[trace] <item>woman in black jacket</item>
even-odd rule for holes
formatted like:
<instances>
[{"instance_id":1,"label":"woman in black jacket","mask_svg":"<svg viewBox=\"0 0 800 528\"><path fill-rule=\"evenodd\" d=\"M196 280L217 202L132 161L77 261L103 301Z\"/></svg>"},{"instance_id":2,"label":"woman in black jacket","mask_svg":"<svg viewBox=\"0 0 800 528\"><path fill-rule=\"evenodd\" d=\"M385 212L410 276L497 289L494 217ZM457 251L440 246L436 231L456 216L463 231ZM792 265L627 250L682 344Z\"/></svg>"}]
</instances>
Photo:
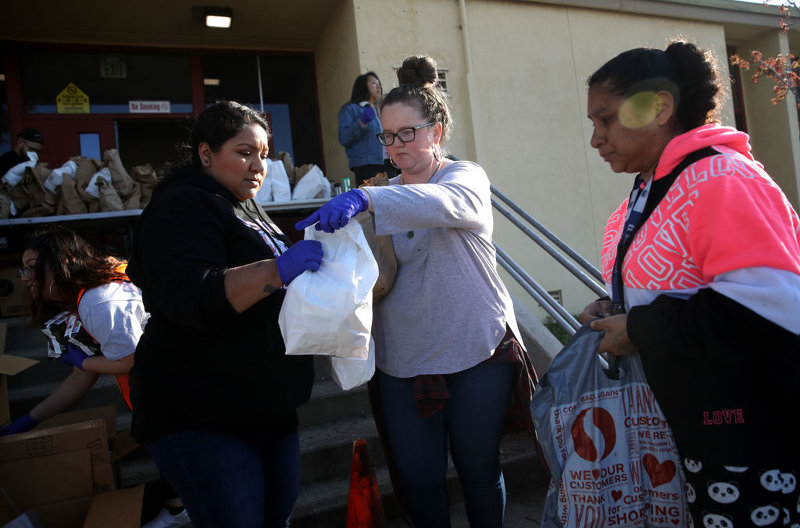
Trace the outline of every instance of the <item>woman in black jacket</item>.
<instances>
[{"instance_id":1,"label":"woman in black jacket","mask_svg":"<svg viewBox=\"0 0 800 528\"><path fill-rule=\"evenodd\" d=\"M134 437L146 446L161 471L182 497L195 527L288 526L299 487L299 452L296 409L309 399L313 378L312 357L287 357L277 321L286 285L305 270L317 270L323 254L319 241L299 241L294 247L253 199L266 176L268 125L254 110L233 102L219 102L201 113L191 135L191 163L172 171L157 187L137 226L127 275L142 289L144 304L151 317L137 348L131 378Z\"/></svg>"}]
</instances>

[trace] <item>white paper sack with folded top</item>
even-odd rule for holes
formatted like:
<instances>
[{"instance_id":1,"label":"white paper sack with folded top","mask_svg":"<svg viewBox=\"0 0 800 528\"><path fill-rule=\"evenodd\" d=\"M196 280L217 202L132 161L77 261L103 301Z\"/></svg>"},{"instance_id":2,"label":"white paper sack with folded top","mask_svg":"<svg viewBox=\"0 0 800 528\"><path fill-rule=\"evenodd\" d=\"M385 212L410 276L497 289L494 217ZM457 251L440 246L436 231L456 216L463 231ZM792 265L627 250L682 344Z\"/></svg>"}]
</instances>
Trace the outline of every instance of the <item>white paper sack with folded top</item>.
<instances>
[{"instance_id":1,"label":"white paper sack with folded top","mask_svg":"<svg viewBox=\"0 0 800 528\"><path fill-rule=\"evenodd\" d=\"M279 316L279 323L288 355L321 355L349 358L367 359L372 321L372 289L378 277L378 267L358 222L352 221L344 227L331 234L316 230L311 226L305 229L305 239L317 239L322 243L323 257L319 270L315 272L305 271L289 284Z\"/></svg>"}]
</instances>

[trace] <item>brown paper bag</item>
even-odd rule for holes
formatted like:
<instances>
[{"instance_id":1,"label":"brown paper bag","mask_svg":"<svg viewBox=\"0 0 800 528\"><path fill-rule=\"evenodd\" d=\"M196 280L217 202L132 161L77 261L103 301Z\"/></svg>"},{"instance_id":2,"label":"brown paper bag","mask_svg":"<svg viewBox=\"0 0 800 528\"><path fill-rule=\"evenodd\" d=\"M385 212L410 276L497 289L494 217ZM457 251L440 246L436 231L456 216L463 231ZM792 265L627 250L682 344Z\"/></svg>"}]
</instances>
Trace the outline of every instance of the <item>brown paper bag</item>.
<instances>
[{"instance_id":1,"label":"brown paper bag","mask_svg":"<svg viewBox=\"0 0 800 528\"><path fill-rule=\"evenodd\" d=\"M25 196L27 199L27 204L24 210L20 208L15 199L15 203L20 211L19 217L25 217L48 216L54 214L57 201L57 197L44 188L43 183L51 171L45 164L41 164L34 167L26 167L21 181L12 189L17 196Z\"/></svg>"},{"instance_id":2,"label":"brown paper bag","mask_svg":"<svg viewBox=\"0 0 800 528\"><path fill-rule=\"evenodd\" d=\"M104 152L103 159L107 164L112 176L112 183L119 197L126 198L130 195L133 190L134 181L126 170L121 160L117 149L109 149Z\"/></svg>"},{"instance_id":3,"label":"brown paper bag","mask_svg":"<svg viewBox=\"0 0 800 528\"><path fill-rule=\"evenodd\" d=\"M124 204L124 210L138 209L142 208L141 207L140 203L141 197L141 186L138 182L134 182L130 195L125 199Z\"/></svg>"},{"instance_id":4,"label":"brown paper bag","mask_svg":"<svg viewBox=\"0 0 800 528\"><path fill-rule=\"evenodd\" d=\"M379 275L373 290L373 302L378 302L388 295L393 285L397 271L397 263L391 235L375 235L373 217L372 213L365 211L355 217L360 223L366 239L372 251L378 265ZM388 178L386 173L378 173L375 177L364 182L362 186L379 186L388 185Z\"/></svg>"},{"instance_id":5,"label":"brown paper bag","mask_svg":"<svg viewBox=\"0 0 800 528\"><path fill-rule=\"evenodd\" d=\"M77 168L75 176L76 188L77 193L87 206L87 212L92 213L100 211L100 203L98 199L85 192L87 186L94 174L104 167L100 161L83 157L70 158L77 163Z\"/></svg>"},{"instance_id":6,"label":"brown paper bag","mask_svg":"<svg viewBox=\"0 0 800 528\"><path fill-rule=\"evenodd\" d=\"M17 210L18 216L23 211L29 208L30 204L30 198L26 190L18 182L18 184L7 189L6 193L13 202Z\"/></svg>"},{"instance_id":7,"label":"brown paper bag","mask_svg":"<svg viewBox=\"0 0 800 528\"><path fill-rule=\"evenodd\" d=\"M101 177L96 180L99 192L100 212L115 211L120 211L124 209L122 201L114 185Z\"/></svg>"},{"instance_id":8,"label":"brown paper bag","mask_svg":"<svg viewBox=\"0 0 800 528\"><path fill-rule=\"evenodd\" d=\"M373 302L378 302L388 295L393 285L397 271L397 263L391 236L389 235L375 235L373 221L372 213L366 211L359 214L355 217L359 222L378 266L379 272L378 278L373 288Z\"/></svg>"},{"instance_id":9,"label":"brown paper bag","mask_svg":"<svg viewBox=\"0 0 800 528\"><path fill-rule=\"evenodd\" d=\"M303 164L305 165L297 166L294 170L294 180L290 179L293 188L296 183L300 181L304 175L310 171L314 166L314 164Z\"/></svg>"},{"instance_id":10,"label":"brown paper bag","mask_svg":"<svg viewBox=\"0 0 800 528\"><path fill-rule=\"evenodd\" d=\"M133 177L136 182L139 183L141 190L141 194L139 207L144 208L149 202L154 188L158 181L156 173L149 163L147 164L133 167L131 171Z\"/></svg>"},{"instance_id":11,"label":"brown paper bag","mask_svg":"<svg viewBox=\"0 0 800 528\"><path fill-rule=\"evenodd\" d=\"M6 194L0 192L0 219L8 219L11 215L11 209L13 204L13 200Z\"/></svg>"},{"instance_id":12,"label":"brown paper bag","mask_svg":"<svg viewBox=\"0 0 800 528\"><path fill-rule=\"evenodd\" d=\"M299 177L295 175L295 168L291 157L287 151L281 151L276 153L273 159L280 160L283 164L288 178L291 186L293 187L295 183L299 180Z\"/></svg>"},{"instance_id":13,"label":"brown paper bag","mask_svg":"<svg viewBox=\"0 0 800 528\"><path fill-rule=\"evenodd\" d=\"M54 210L57 202L58 197L43 186L52 171L45 162L30 168L26 169L26 172L30 172L34 178L30 183L33 206L37 203L50 207Z\"/></svg>"},{"instance_id":14,"label":"brown paper bag","mask_svg":"<svg viewBox=\"0 0 800 528\"><path fill-rule=\"evenodd\" d=\"M61 190L60 197L56 210L56 215L79 214L83 214L88 212L87 204L82 199L79 195L76 188L76 181L71 178L65 177L60 187Z\"/></svg>"}]
</instances>

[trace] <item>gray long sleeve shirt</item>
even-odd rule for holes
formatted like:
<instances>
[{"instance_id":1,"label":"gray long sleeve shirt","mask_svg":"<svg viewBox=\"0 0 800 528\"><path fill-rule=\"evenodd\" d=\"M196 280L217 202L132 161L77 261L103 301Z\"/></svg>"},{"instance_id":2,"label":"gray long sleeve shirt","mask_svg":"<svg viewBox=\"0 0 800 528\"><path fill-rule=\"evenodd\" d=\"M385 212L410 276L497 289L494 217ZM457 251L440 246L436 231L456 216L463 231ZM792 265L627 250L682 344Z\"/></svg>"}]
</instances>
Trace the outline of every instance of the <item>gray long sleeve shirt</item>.
<instances>
[{"instance_id":1,"label":"gray long sleeve shirt","mask_svg":"<svg viewBox=\"0 0 800 528\"><path fill-rule=\"evenodd\" d=\"M394 285L388 296L376 305L374 328L377 367L389 375L406 378L424 374L446 374L465 370L489 358L504 336L507 322L519 337L510 297L497 272L495 250L492 244L493 221L488 177L480 166L471 162L455 162L444 166L427 184L399 185L399 177L390 181L390 186L362 188L372 200L376 235L391 234L398 264L398 270Z\"/></svg>"}]
</instances>

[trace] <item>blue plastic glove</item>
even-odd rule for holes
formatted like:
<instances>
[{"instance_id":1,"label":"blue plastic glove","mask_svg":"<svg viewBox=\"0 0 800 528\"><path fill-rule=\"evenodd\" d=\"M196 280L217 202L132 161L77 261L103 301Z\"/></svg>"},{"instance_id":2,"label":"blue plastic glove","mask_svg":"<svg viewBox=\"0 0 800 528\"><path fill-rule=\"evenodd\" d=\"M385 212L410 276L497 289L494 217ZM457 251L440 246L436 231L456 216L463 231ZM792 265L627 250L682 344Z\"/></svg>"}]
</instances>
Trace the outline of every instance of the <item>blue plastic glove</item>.
<instances>
[{"instance_id":1,"label":"blue plastic glove","mask_svg":"<svg viewBox=\"0 0 800 528\"><path fill-rule=\"evenodd\" d=\"M0 429L0 437L24 432L28 431L37 425L39 423L31 417L30 413L26 413L26 414L14 421L10 424Z\"/></svg>"},{"instance_id":2,"label":"blue plastic glove","mask_svg":"<svg viewBox=\"0 0 800 528\"><path fill-rule=\"evenodd\" d=\"M72 344L68 343L67 346L67 352L62 354L57 360L61 363L73 365L82 370L83 370L83 363L89 356Z\"/></svg>"},{"instance_id":3,"label":"blue plastic glove","mask_svg":"<svg viewBox=\"0 0 800 528\"><path fill-rule=\"evenodd\" d=\"M364 108L359 118L360 122L365 125L372 121L376 116L376 112L373 106L368 104Z\"/></svg>"},{"instance_id":4,"label":"blue plastic glove","mask_svg":"<svg viewBox=\"0 0 800 528\"><path fill-rule=\"evenodd\" d=\"M369 201L367 195L359 189L353 189L333 198L310 216L294 225L297 230L302 230L311 225L317 222L315 229L319 231L324 231L328 233L332 233L336 230L345 226L352 217L369 208Z\"/></svg>"},{"instance_id":5,"label":"blue plastic glove","mask_svg":"<svg viewBox=\"0 0 800 528\"><path fill-rule=\"evenodd\" d=\"M283 283L288 285L298 276L306 270L316 271L319 269L323 254L321 242L316 240L303 240L297 242L281 255L277 257L276 262L279 275Z\"/></svg>"}]
</instances>

